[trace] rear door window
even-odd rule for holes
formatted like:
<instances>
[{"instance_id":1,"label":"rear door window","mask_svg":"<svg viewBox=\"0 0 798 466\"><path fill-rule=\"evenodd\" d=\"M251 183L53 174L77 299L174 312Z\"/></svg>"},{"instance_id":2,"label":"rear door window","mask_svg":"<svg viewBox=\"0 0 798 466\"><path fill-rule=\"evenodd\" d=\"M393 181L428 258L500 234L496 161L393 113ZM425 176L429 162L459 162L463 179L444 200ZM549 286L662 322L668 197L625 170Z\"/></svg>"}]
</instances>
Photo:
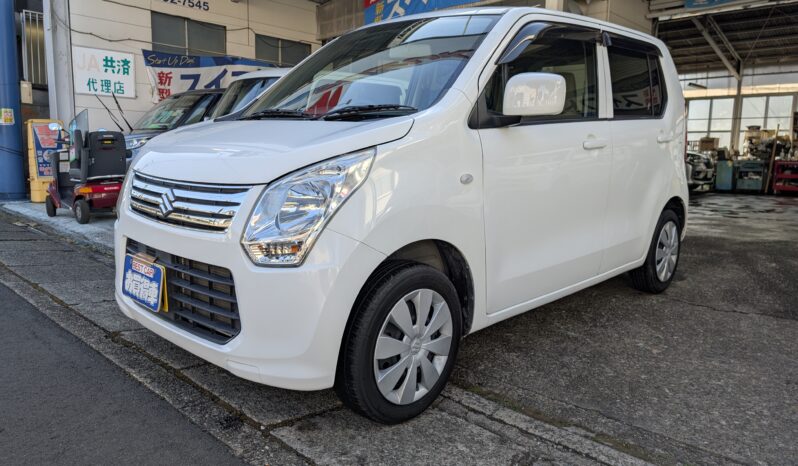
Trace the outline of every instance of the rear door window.
<instances>
[{"instance_id":1,"label":"rear door window","mask_svg":"<svg viewBox=\"0 0 798 466\"><path fill-rule=\"evenodd\" d=\"M609 45L608 50L608 55L612 87L614 117L619 118L647 118L661 116L664 110L666 97L658 53L654 53L652 46L634 41L625 40L613 40L621 45Z\"/></svg>"}]
</instances>

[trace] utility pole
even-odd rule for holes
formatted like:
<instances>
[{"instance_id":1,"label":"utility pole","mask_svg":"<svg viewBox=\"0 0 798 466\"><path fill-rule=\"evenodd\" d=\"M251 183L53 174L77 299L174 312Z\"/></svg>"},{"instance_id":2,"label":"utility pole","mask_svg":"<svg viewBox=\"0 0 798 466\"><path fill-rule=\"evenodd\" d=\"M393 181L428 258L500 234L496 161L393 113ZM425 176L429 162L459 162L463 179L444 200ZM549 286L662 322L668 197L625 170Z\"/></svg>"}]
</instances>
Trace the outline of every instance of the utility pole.
<instances>
[{"instance_id":1,"label":"utility pole","mask_svg":"<svg viewBox=\"0 0 798 466\"><path fill-rule=\"evenodd\" d=\"M46 66L48 75L48 89L50 118L62 120L65 124L75 116L71 51L71 33L69 29L70 20L69 7L69 2L65 0L43 0Z\"/></svg>"},{"instance_id":2,"label":"utility pole","mask_svg":"<svg viewBox=\"0 0 798 466\"><path fill-rule=\"evenodd\" d=\"M22 146L21 130L22 126L22 116L20 112L20 99L19 76L17 58L17 46L15 26L14 1L10 0L0 0L0 200L23 199L26 195L23 170L23 160L24 152Z\"/></svg>"}]
</instances>

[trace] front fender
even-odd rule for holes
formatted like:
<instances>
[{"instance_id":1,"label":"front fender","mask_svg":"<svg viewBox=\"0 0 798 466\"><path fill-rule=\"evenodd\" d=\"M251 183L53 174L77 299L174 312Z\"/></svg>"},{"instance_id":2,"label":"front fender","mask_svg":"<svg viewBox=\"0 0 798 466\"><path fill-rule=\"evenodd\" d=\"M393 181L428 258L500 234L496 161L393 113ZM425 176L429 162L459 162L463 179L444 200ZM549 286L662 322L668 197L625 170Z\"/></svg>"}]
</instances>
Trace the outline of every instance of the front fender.
<instances>
[{"instance_id":1,"label":"front fender","mask_svg":"<svg viewBox=\"0 0 798 466\"><path fill-rule=\"evenodd\" d=\"M368 178L356 193L352 195L331 220L328 228L368 245L383 254L389 255L407 245L418 241L434 239L450 243L462 253L471 269L474 286L474 327L484 313L486 299L484 269L485 260L482 182L482 155L481 144L477 133L468 129L466 119L471 103L459 92L449 92L446 97L449 101L418 117L411 130L405 138L379 146L375 160Z\"/></svg>"}]
</instances>

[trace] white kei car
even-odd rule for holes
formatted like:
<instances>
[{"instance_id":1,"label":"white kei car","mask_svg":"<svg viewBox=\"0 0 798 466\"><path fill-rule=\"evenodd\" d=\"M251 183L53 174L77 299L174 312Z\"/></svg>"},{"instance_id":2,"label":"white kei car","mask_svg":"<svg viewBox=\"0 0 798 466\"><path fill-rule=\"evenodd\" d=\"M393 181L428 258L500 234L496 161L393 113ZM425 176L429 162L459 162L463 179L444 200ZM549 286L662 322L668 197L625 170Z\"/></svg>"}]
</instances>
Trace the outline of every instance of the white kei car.
<instances>
[{"instance_id":1,"label":"white kei car","mask_svg":"<svg viewBox=\"0 0 798 466\"><path fill-rule=\"evenodd\" d=\"M685 171L684 102L675 67L664 44L647 34L589 18L535 8L491 8L444 11L382 22L342 35L303 61L270 88L236 120L205 122L154 137L132 167L119 202L115 238L117 271L115 296L123 312L164 338L242 378L299 391L334 387L347 406L377 421L394 424L419 414L438 396L450 376L463 336L628 271L635 287L654 293L666 290L675 275L686 222L688 198Z\"/></svg>"}]
</instances>

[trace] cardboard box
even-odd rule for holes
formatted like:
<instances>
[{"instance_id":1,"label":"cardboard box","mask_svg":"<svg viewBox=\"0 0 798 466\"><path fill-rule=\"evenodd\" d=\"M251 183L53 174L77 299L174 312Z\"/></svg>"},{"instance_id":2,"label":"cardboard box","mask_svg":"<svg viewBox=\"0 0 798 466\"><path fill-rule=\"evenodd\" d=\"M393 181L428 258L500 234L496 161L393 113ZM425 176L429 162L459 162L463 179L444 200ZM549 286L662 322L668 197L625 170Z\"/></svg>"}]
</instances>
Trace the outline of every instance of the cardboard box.
<instances>
[{"instance_id":1,"label":"cardboard box","mask_svg":"<svg viewBox=\"0 0 798 466\"><path fill-rule=\"evenodd\" d=\"M702 137L699 142L699 151L708 151L717 150L719 142L719 138L707 137Z\"/></svg>"}]
</instances>

